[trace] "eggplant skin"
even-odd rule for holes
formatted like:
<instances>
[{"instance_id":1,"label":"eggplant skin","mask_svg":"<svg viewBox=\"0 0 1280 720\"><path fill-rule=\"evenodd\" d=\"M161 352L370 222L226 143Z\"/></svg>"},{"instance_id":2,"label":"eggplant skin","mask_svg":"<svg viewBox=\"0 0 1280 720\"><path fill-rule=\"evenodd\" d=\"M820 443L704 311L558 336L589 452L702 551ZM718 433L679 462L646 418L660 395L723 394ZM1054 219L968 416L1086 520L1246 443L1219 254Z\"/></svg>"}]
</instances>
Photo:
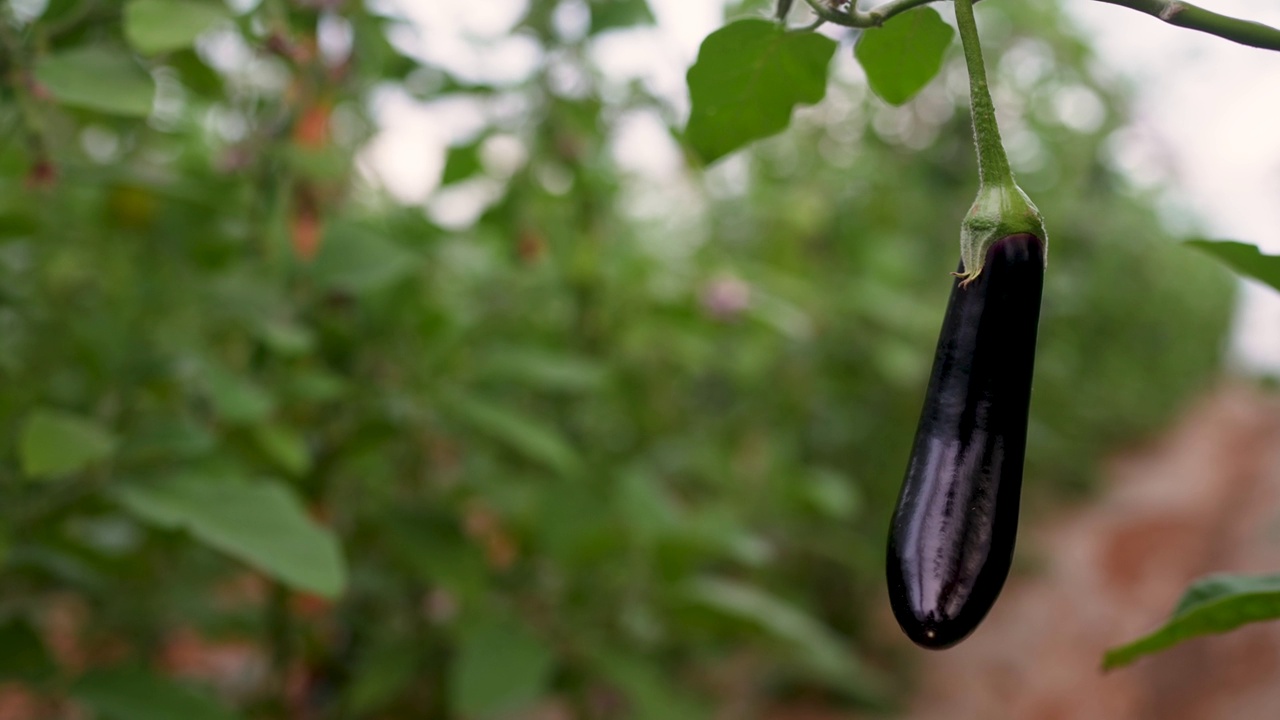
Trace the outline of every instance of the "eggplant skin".
<instances>
[{"instance_id":1,"label":"eggplant skin","mask_svg":"<svg viewBox=\"0 0 1280 720\"><path fill-rule=\"evenodd\" d=\"M908 637L923 648L942 649L960 642L978 626L995 602L1010 570L1016 536L1036 341L1045 266L1045 244L1033 234L1017 234L1000 239L988 249L984 270L966 286L957 276L943 322L927 392L902 489L891 524L887 556L888 589L893 614Z\"/></svg>"}]
</instances>

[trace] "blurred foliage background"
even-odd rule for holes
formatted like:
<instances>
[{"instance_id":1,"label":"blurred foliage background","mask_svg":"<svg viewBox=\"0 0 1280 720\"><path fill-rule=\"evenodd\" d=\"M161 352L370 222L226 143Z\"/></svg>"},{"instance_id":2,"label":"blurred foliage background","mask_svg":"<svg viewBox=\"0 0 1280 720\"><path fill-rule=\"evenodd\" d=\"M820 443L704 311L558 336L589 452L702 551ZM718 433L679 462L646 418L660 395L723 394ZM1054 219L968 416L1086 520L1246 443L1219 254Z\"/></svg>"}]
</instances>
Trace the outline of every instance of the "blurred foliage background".
<instances>
[{"instance_id":1,"label":"blurred foliage background","mask_svg":"<svg viewBox=\"0 0 1280 720\"><path fill-rule=\"evenodd\" d=\"M653 21L644 0L532 0L515 29L538 47L535 71L511 84L476 84L434 66L412 52L413 27L394 2L264 0L260 2L32 0L4 4L0 152L0 694L34 717L66 717L76 706L100 718L432 718L551 717L663 719L758 716L791 698L890 711L909 689L911 654L883 607L883 544L957 257L957 225L973 196L976 178L958 49L940 78L904 109L871 98L843 40L825 102L799 111L789 130L704 170L690 164L660 183L617 164L618 129L638 112L661 118L678 137L680 107L642 83L615 79L591 62L600 39ZM987 2L980 9L1015 170L1048 219L1051 242L1026 479L1032 509L1087 491L1100 455L1158 429L1217 369L1233 297L1229 278L1170 242L1148 199L1135 193L1109 163L1106 139L1125 123L1125 89L1094 71L1089 47L1055 3ZM467 103L481 111L483 130L450 151L440 192L474 189L488 199L474 221L446 227L383 190L355 161L377 129L373 98L390 87L426 103ZM770 7L750 2L727 13L765 15Z\"/></svg>"}]
</instances>

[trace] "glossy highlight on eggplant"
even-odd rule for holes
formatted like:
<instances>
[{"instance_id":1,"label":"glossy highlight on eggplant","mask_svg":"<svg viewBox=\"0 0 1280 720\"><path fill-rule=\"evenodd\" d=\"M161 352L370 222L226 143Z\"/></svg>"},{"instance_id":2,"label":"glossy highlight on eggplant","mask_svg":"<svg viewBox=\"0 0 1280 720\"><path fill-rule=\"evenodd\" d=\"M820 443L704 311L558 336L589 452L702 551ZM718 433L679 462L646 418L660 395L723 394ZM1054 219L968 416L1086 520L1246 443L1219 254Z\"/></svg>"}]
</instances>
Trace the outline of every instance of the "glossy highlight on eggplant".
<instances>
[{"instance_id":1,"label":"glossy highlight on eggplant","mask_svg":"<svg viewBox=\"0 0 1280 720\"><path fill-rule=\"evenodd\" d=\"M970 634L991 609L1009 573L1016 537L1034 359L1045 263L1045 244L1032 234L1017 234L1000 239L988 249L984 270L968 285L956 278L943 322L927 392L902 489L891 525L887 557L888 587L893 614L908 637L923 648L940 649L954 645Z\"/></svg>"}]
</instances>

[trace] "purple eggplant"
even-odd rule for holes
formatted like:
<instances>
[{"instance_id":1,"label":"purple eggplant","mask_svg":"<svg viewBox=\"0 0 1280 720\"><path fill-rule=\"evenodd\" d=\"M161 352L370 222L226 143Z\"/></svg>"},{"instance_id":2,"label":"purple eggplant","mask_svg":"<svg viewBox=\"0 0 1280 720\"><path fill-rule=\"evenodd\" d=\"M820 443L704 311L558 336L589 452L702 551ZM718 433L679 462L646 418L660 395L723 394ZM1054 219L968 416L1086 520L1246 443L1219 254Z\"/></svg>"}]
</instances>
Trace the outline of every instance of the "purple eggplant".
<instances>
[{"instance_id":1,"label":"purple eggplant","mask_svg":"<svg viewBox=\"0 0 1280 720\"><path fill-rule=\"evenodd\" d=\"M1008 575L1015 545L1035 350L1045 264L1045 244L1036 236L1023 233L1004 237L988 248L982 272L970 280L955 279L939 338L931 376L900 497L891 524L887 556L888 587L893 614L908 637L922 647L940 649L959 643L977 627L994 603Z\"/></svg>"}]
</instances>

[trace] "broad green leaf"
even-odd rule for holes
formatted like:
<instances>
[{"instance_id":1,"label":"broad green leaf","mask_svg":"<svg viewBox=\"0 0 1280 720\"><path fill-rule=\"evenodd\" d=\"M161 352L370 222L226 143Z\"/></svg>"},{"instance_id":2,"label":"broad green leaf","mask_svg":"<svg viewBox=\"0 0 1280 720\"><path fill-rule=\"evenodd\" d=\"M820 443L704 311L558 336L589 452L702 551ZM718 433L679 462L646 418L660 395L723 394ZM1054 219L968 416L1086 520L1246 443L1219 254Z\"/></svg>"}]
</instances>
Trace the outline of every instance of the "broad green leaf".
<instances>
[{"instance_id":1,"label":"broad green leaf","mask_svg":"<svg viewBox=\"0 0 1280 720\"><path fill-rule=\"evenodd\" d=\"M733 580L710 578L699 578L688 583L684 590L684 596L688 601L725 617L753 626L787 647L820 678L868 702L877 703L881 701L880 694L870 688L878 681L837 639L833 632L795 606L758 588Z\"/></svg>"},{"instance_id":2,"label":"broad green leaf","mask_svg":"<svg viewBox=\"0 0 1280 720\"><path fill-rule=\"evenodd\" d=\"M855 56L866 73L870 87L880 97L893 105L902 105L928 84L939 72L954 35L954 29L943 20L937 11L929 7L920 7L893 18L880 28L869 28L862 33L855 46Z\"/></svg>"},{"instance_id":3,"label":"broad green leaf","mask_svg":"<svg viewBox=\"0 0 1280 720\"><path fill-rule=\"evenodd\" d=\"M55 676L57 667L47 650L37 630L25 618L11 617L0 624L0 682L16 680L28 682L41 682Z\"/></svg>"},{"instance_id":4,"label":"broad green leaf","mask_svg":"<svg viewBox=\"0 0 1280 720\"><path fill-rule=\"evenodd\" d=\"M697 60L687 75L692 107L685 138L703 162L710 163L754 140L777 133L787 127L794 105L818 103L825 95L828 67L837 45L833 40L812 32L788 32L776 23L759 19L748 19L735 22L712 33L703 41Z\"/></svg>"},{"instance_id":5,"label":"broad green leaf","mask_svg":"<svg viewBox=\"0 0 1280 720\"><path fill-rule=\"evenodd\" d=\"M75 682L69 694L80 703L92 710L96 720L234 720L239 716L206 693L172 680L160 677L140 669L93 670Z\"/></svg>"},{"instance_id":6,"label":"broad green leaf","mask_svg":"<svg viewBox=\"0 0 1280 720\"><path fill-rule=\"evenodd\" d=\"M474 142L463 145L449 147L440 183L444 186L465 180L479 173L483 168L480 156L480 147L484 139L482 138Z\"/></svg>"},{"instance_id":7,"label":"broad green leaf","mask_svg":"<svg viewBox=\"0 0 1280 720\"><path fill-rule=\"evenodd\" d=\"M99 46L79 47L39 58L35 66L36 80L62 104L106 113L146 118L150 113L155 93L154 81L125 51Z\"/></svg>"},{"instance_id":8,"label":"broad green leaf","mask_svg":"<svg viewBox=\"0 0 1280 720\"><path fill-rule=\"evenodd\" d=\"M505 617L487 616L463 625L458 642L458 653L450 677L450 696L452 709L462 717L472 719L490 718L517 710L540 698L547 689L554 658L550 649L521 623Z\"/></svg>"},{"instance_id":9,"label":"broad green leaf","mask_svg":"<svg viewBox=\"0 0 1280 720\"><path fill-rule=\"evenodd\" d=\"M550 422L540 423L536 420L497 404L456 393L449 393L442 398L447 411L475 429L503 443L528 458L564 475L573 474L580 466L580 458L574 449L554 428Z\"/></svg>"},{"instance_id":10,"label":"broad green leaf","mask_svg":"<svg viewBox=\"0 0 1280 720\"><path fill-rule=\"evenodd\" d=\"M339 222L331 225L326 231L312 271L317 281L323 286L355 294L360 294L378 290L402 279L413 272L419 265L418 257L398 245L380 232L356 224Z\"/></svg>"},{"instance_id":11,"label":"broad green leaf","mask_svg":"<svg viewBox=\"0 0 1280 720\"><path fill-rule=\"evenodd\" d=\"M1139 658L1157 652L1194 637L1231 631L1249 623L1280 619L1280 574L1252 577L1223 575L1204 578L1190 586L1178 603L1171 617L1161 628L1128 644L1108 650L1104 656L1103 669L1111 669L1130 664Z\"/></svg>"},{"instance_id":12,"label":"broad green leaf","mask_svg":"<svg viewBox=\"0 0 1280 720\"><path fill-rule=\"evenodd\" d=\"M56 477L72 474L112 455L116 447L116 440L108 430L92 419L58 410L41 408L28 413L21 430L19 442L19 452L23 473L31 477Z\"/></svg>"},{"instance_id":13,"label":"broad green leaf","mask_svg":"<svg viewBox=\"0 0 1280 720\"><path fill-rule=\"evenodd\" d=\"M124 507L141 519L163 527L184 528L202 542L250 564L290 586L331 597L343 592L346 572L338 539L333 532L312 520L293 490L275 481L246 482L238 480L226 481L183 475L161 483L120 485L114 493Z\"/></svg>"},{"instance_id":14,"label":"broad green leaf","mask_svg":"<svg viewBox=\"0 0 1280 720\"><path fill-rule=\"evenodd\" d=\"M1280 255L1264 255L1256 246L1244 243L1229 241L1208 241L1198 240L1185 243L1215 257L1239 273L1262 282L1280 291Z\"/></svg>"},{"instance_id":15,"label":"broad green leaf","mask_svg":"<svg viewBox=\"0 0 1280 720\"><path fill-rule=\"evenodd\" d=\"M132 46L142 54L150 55L190 47L199 35L229 16L224 5L194 0L131 0L124 8L124 30L126 38Z\"/></svg>"},{"instance_id":16,"label":"broad green leaf","mask_svg":"<svg viewBox=\"0 0 1280 720\"><path fill-rule=\"evenodd\" d=\"M274 408L275 403L270 393L248 377L236 373L217 365L210 364L203 369L202 378L205 392L216 414L225 422L245 424L261 422L270 415Z\"/></svg>"}]
</instances>

